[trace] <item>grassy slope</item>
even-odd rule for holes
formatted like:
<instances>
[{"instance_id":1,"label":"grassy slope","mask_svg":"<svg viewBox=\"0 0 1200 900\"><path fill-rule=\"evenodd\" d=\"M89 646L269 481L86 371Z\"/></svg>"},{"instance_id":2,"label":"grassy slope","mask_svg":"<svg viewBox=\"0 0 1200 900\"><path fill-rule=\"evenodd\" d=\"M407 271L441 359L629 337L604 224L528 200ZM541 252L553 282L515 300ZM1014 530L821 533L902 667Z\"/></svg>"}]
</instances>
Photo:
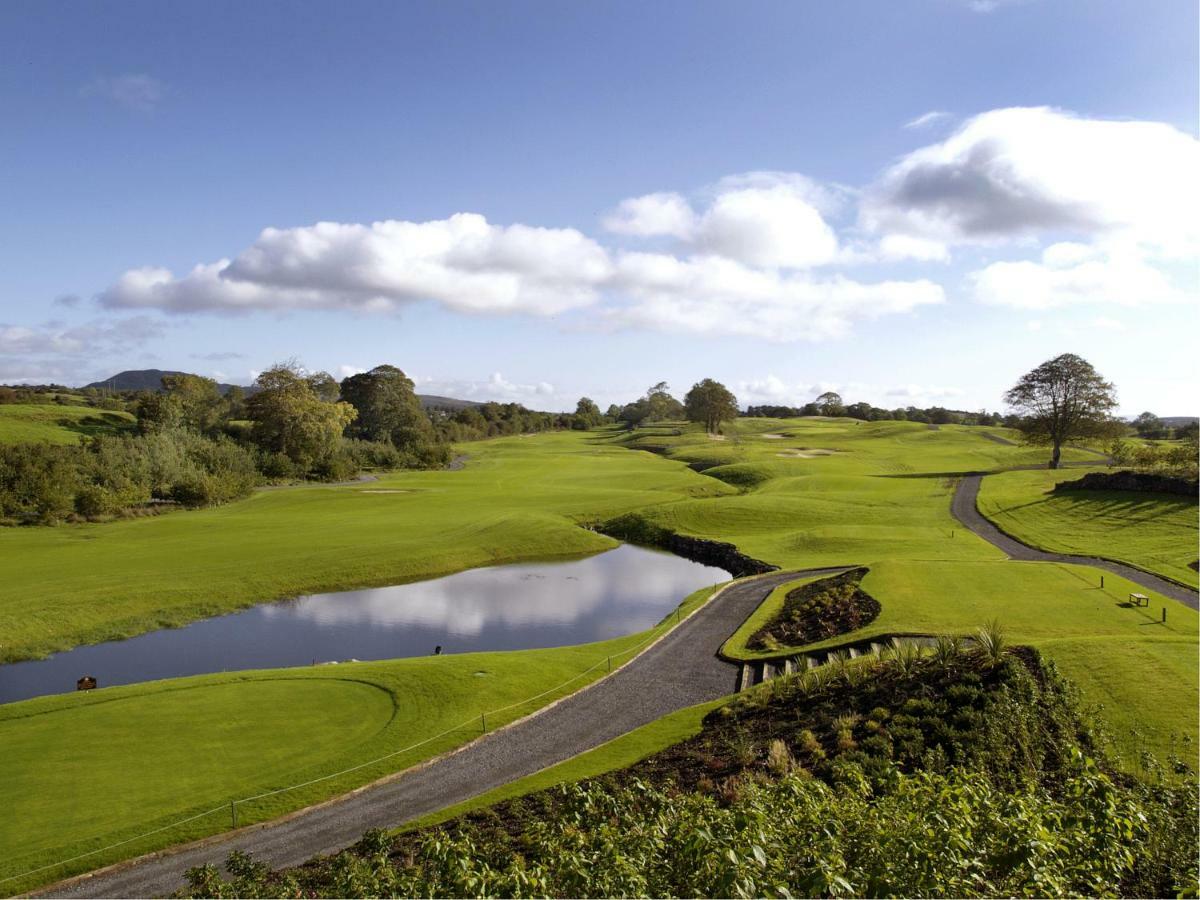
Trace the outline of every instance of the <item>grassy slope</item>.
<instances>
[{"instance_id":1,"label":"grassy slope","mask_svg":"<svg viewBox=\"0 0 1200 900\"><path fill-rule=\"evenodd\" d=\"M432 738L428 743L338 777L238 806L239 825L270 819L402 769L477 737L479 712L488 711L488 729L499 727L601 676L609 654L617 664L675 620L672 615L652 631L593 644L533 651L469 654L192 677L0 705L0 803L8 814L0 820L0 879L121 841L215 808L212 815L19 882L0 882L3 895L140 853L229 828L229 801L324 777ZM706 600L713 589L703 589L683 602L685 614ZM531 703L496 711L548 691Z\"/></svg>"},{"instance_id":2,"label":"grassy slope","mask_svg":"<svg viewBox=\"0 0 1200 900\"><path fill-rule=\"evenodd\" d=\"M0 588L0 638L14 655L188 618L287 593L384 583L515 558L579 553L610 546L608 539L574 526L632 510L681 532L733 542L749 554L783 566L863 563L873 567L865 586L884 606L872 629L965 631L998 616L1016 639L1034 641L1080 683L1086 700L1100 703L1124 747L1140 739L1161 756L1173 732L1196 734L1195 614L1176 604L1167 627L1139 623L1140 612L1115 606L1125 588L1114 578L1103 596L1086 594L1095 572L1004 561L996 549L962 530L948 513L955 473L1027 464L1042 454L989 441L974 429L889 423L861 424L816 419L796 421L742 420L738 440L714 441L692 431L648 430L622 442L658 451L661 457L619 449L608 436L568 434L470 444L471 462L463 472L401 473L374 485L269 492L220 510L98 526L0 532L0 558L22 561ZM441 689L429 669L408 669L402 690L437 697ZM223 743L204 740L214 719L200 716L193 721L194 753L222 753ZM818 459L781 455L807 446L841 451ZM641 737L625 748L602 748L592 762L636 750ZM474 704L475 679L461 677ZM690 472L682 463L706 469L711 479ZM509 654L525 668L530 654ZM784 433L783 441L764 438L762 433ZM666 737L682 720L661 726ZM334 762L310 763L326 773ZM411 493L370 494L380 488Z\"/></svg>"},{"instance_id":3,"label":"grassy slope","mask_svg":"<svg viewBox=\"0 0 1200 900\"><path fill-rule=\"evenodd\" d=\"M52 404L2 404L0 408L0 443L45 442L61 444L74 444L83 436L119 432L131 428L135 422L133 416L125 412L99 410L87 407Z\"/></svg>"},{"instance_id":4,"label":"grassy slope","mask_svg":"<svg viewBox=\"0 0 1200 900\"><path fill-rule=\"evenodd\" d=\"M675 502L646 510L645 517L679 532L735 542L744 552L784 567L865 563L872 569L862 586L884 606L879 618L855 637L894 632L970 632L989 619L1000 619L1014 638L1039 645L1080 685L1086 702L1103 705L1103 715L1128 759L1141 744L1163 760L1172 747L1172 735L1200 738L1194 713L1200 700L1196 676L1196 612L1154 595L1152 611L1156 617L1165 603L1170 609L1168 627L1142 623L1146 614L1117 606L1134 587L1109 574L1103 601L1075 602L1101 574L1084 568L1004 561L1003 553L961 528L948 511L957 472L997 470L1044 461L1044 451L1000 444L982 437L983 431L1013 438L1005 429L944 426L937 430L910 423L863 423L815 418L800 420L742 419L723 442L666 427L639 433L630 444L654 447L672 459L683 459L742 489L740 496ZM1178 557L1195 552L1194 504L1191 529L1177 528L1162 543ZM733 658L774 656L744 650L744 628L722 650ZM836 449L833 455L808 458L779 455L801 448ZM1043 471L990 474L983 486L995 479L1045 478ZM1066 460L1085 463L1096 457L1078 449L1067 449ZM1163 517L1178 516L1171 497L1156 508ZM1171 702L1145 703L1161 689ZM1104 656L1103 674L1093 670L1098 656ZM780 605L784 589L767 602Z\"/></svg>"},{"instance_id":5,"label":"grassy slope","mask_svg":"<svg viewBox=\"0 0 1200 900\"><path fill-rule=\"evenodd\" d=\"M656 456L606 445L601 436L566 433L471 444L468 466L459 471L405 472L353 487L312 486L261 492L248 500L222 508L95 525L0 530L0 560L11 560L0 583L0 660L22 659L84 643L123 637L268 600L315 592L392 584L500 562L587 554L615 546L614 540L576 526L578 522L608 518L635 508L680 498L734 492L731 488Z\"/></svg>"},{"instance_id":6,"label":"grassy slope","mask_svg":"<svg viewBox=\"0 0 1200 900\"><path fill-rule=\"evenodd\" d=\"M1100 556L1125 562L1193 586L1200 584L1198 573L1188 565L1196 560L1198 531L1196 498L1120 491L1076 491L1060 494L1049 493L1054 484L1080 477L1080 472L1030 471L1004 473L984 479L979 498L979 509L999 527L1027 543L1051 551Z\"/></svg>"}]
</instances>

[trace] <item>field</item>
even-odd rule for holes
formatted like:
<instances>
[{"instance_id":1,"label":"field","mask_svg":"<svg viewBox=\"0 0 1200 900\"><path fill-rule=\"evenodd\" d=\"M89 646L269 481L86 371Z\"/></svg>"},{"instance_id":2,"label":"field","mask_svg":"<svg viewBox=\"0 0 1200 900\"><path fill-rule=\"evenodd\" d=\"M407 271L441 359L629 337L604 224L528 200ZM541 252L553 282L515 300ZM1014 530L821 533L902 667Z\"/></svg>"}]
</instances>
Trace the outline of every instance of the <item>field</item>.
<instances>
[{"instance_id":1,"label":"field","mask_svg":"<svg viewBox=\"0 0 1200 900\"><path fill-rule=\"evenodd\" d=\"M1145 749L1160 759L1197 735L1197 614L1155 595L1149 613L1122 605L1132 585L1083 567L1013 562L952 519L949 503L959 474L1041 463L1046 453L990 440L1005 430L832 419L743 419L718 441L690 427L552 434L463 445L469 463L459 471L395 473L368 484L273 489L224 508L106 524L0 530L0 558L8 562L0 589L0 659L13 660L192 620L276 597L394 583L495 563L574 556L612 547L613 540L581 526L629 514L679 533L733 543L750 556L787 568L861 564L871 568L862 586L882 604L881 616L855 636L901 632L966 633L999 618L1011 641L1035 644L1079 685L1084 701L1097 706L1127 766ZM337 771L438 733L481 711L553 687L637 637L604 645L203 677L0 706L0 741L6 748L0 798L19 811L0 838L9 873L100 845L188 813L223 808L189 828L111 851L113 858L225 827L227 800ZM1045 500L1046 472L1008 472L983 479L1001 525L1015 534L1026 520L1072 533L1076 552L1099 552L1105 529L1121 528L1122 546L1137 548L1135 563L1167 573L1196 548L1196 517L1170 502L1102 513L1110 524L1086 531L1081 509ZM494 797L627 762L690 733L699 714L684 713L499 792ZM265 819L385 774L474 736L457 731L385 762L242 808L240 822ZM784 594L778 590L724 648L730 656ZM1066 458L1086 463L1096 456L1071 449ZM79 747L86 747L90 765L79 767ZM1026 509L1049 509L1030 520Z\"/></svg>"},{"instance_id":2,"label":"field","mask_svg":"<svg viewBox=\"0 0 1200 900\"><path fill-rule=\"evenodd\" d=\"M133 415L124 412L99 410L82 406L50 404L1 404L0 409L0 443L45 442L60 444L75 444L81 437L115 433L131 429L134 423Z\"/></svg>"},{"instance_id":3,"label":"field","mask_svg":"<svg viewBox=\"0 0 1200 900\"><path fill-rule=\"evenodd\" d=\"M236 805L239 826L266 820L372 781L469 741L481 733L480 713L486 711L488 729L499 727L599 678L610 654L617 665L668 625L647 632L575 647L500 653L480 653L191 677L0 705L0 743L5 749L0 780L0 802L10 813L0 821L0 879L126 840L199 814L196 820L94 855L70 869L54 869L54 877L226 829L231 822L230 802L322 778L320 782ZM712 593L707 588L688 597L681 609L686 614ZM0 884L4 894L45 879ZM331 779L324 776L359 767Z\"/></svg>"},{"instance_id":4,"label":"field","mask_svg":"<svg viewBox=\"0 0 1200 900\"><path fill-rule=\"evenodd\" d=\"M503 439L467 446L471 459L462 471L403 472L354 487L309 486L260 492L247 501L220 508L102 524L0 530L0 559L15 561L0 584L0 662L39 656L76 645L124 637L262 602L308 593L393 584L497 563L585 555L616 546L612 539L577 526L664 501L734 492L732 488L649 453L635 453L575 434Z\"/></svg>"},{"instance_id":5,"label":"field","mask_svg":"<svg viewBox=\"0 0 1200 900\"><path fill-rule=\"evenodd\" d=\"M1073 491L1057 494L1049 493L1055 483L1080 477L1081 472L1028 471L1003 473L983 480L978 503L980 511L1006 532L1031 545L1050 551L1098 556L1124 562L1195 587L1200 583L1200 578L1193 566L1197 557L1197 503L1195 498L1119 491Z\"/></svg>"}]
</instances>

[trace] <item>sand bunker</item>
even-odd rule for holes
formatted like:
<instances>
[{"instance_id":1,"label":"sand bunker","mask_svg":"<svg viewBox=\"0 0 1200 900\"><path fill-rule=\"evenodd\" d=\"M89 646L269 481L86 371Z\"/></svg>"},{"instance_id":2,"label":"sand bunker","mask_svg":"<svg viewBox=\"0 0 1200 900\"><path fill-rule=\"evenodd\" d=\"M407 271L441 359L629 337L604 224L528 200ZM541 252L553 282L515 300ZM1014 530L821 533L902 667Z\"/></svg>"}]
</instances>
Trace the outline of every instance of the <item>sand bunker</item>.
<instances>
[{"instance_id":1,"label":"sand bunker","mask_svg":"<svg viewBox=\"0 0 1200 900\"><path fill-rule=\"evenodd\" d=\"M708 436L710 440L719 441L726 441L726 435L712 434L710 433Z\"/></svg>"},{"instance_id":2,"label":"sand bunker","mask_svg":"<svg viewBox=\"0 0 1200 900\"><path fill-rule=\"evenodd\" d=\"M774 433L765 433L760 435L763 439L774 440L780 440L785 439L786 436L784 434Z\"/></svg>"},{"instance_id":3,"label":"sand bunker","mask_svg":"<svg viewBox=\"0 0 1200 900\"><path fill-rule=\"evenodd\" d=\"M797 448L775 454L780 457L791 458L815 458L833 455L836 451L828 449L812 448Z\"/></svg>"}]
</instances>

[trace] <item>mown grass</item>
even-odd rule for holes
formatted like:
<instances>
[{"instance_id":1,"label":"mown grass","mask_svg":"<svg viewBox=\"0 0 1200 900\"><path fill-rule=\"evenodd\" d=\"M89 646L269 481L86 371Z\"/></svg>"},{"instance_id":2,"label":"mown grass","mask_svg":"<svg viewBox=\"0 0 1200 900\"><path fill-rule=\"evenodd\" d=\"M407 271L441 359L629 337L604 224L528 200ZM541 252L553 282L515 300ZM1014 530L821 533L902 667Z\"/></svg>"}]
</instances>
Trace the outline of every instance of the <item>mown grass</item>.
<instances>
[{"instance_id":1,"label":"mown grass","mask_svg":"<svg viewBox=\"0 0 1200 900\"><path fill-rule=\"evenodd\" d=\"M1074 491L1051 493L1054 484L1079 478L1082 471L1027 471L1002 473L984 478L978 500L979 510L1003 530L1026 543L1049 551L1097 556L1125 562L1194 587L1200 584L1200 577L1190 565L1197 560L1198 520L1196 499L1181 496L1123 491Z\"/></svg>"},{"instance_id":2,"label":"mown grass","mask_svg":"<svg viewBox=\"0 0 1200 900\"><path fill-rule=\"evenodd\" d=\"M0 559L5 561L5 578L0 581L0 662L29 658L77 645L125 637L270 600L316 592L388 585L497 563L578 556L614 547L615 540L577 526L662 502L734 491L723 483L696 474L680 463L606 444L597 436L566 433L482 442L464 448L471 458L461 471L399 472L353 487L308 486L261 492L248 500L220 508L94 525L0 529Z\"/></svg>"},{"instance_id":3,"label":"mown grass","mask_svg":"<svg viewBox=\"0 0 1200 900\"><path fill-rule=\"evenodd\" d=\"M398 832L410 831L450 820L466 813L554 786L578 781L630 766L666 748L687 740L700 732L705 714L735 699L731 696L678 710L610 741L594 749L461 803L422 817L394 830Z\"/></svg>"},{"instance_id":4,"label":"mown grass","mask_svg":"<svg viewBox=\"0 0 1200 900\"><path fill-rule=\"evenodd\" d=\"M0 892L6 895L137 854L228 829L232 825L228 802L322 778L318 783L237 805L239 826L264 821L365 784L474 739L481 733L480 713L487 712L487 728L492 731L604 675L608 656L617 666L675 622L674 614L650 631L598 643L541 650L468 654L188 677L0 705L0 802L7 813L0 821L0 880L133 838L131 842L25 878L0 882ZM679 608L684 615L701 605L714 590L708 587L687 597ZM137 836L215 808L217 812L143 838ZM324 777L364 763L369 764L335 778ZM535 696L535 701L505 708Z\"/></svg>"},{"instance_id":5,"label":"mown grass","mask_svg":"<svg viewBox=\"0 0 1200 900\"><path fill-rule=\"evenodd\" d=\"M872 568L862 587L883 605L879 618L851 638L895 632L968 633L994 617L1008 627L1010 640L1037 645L1081 686L1085 701L1103 705L1103 715L1130 760L1144 747L1162 759L1176 734L1196 735L1196 613L1156 595L1149 614L1119 605L1132 586L1088 568L1005 561L1000 551L961 528L948 511L957 476L1044 461L1044 452L1000 444L983 436L1004 430L807 419L740 421L721 442L690 428L658 427L632 433L555 434L481 442L463 447L471 459L462 471L397 473L353 488L313 486L260 493L250 500L219 509L110 524L0 530L0 659L18 659L77 644L136 633L287 595L394 583L494 563L578 555L612 547L612 539L578 526L632 512L676 532L733 543L744 553L783 567L862 564ZM212 685L296 678L348 678L389 694L398 709L388 724L339 757L324 756L325 738L317 735L301 759L280 761L278 747L294 746L285 727L276 734L222 732L220 697L199 708L179 743L217 762L231 751L228 779L213 778L214 793L229 794L236 779L263 785L293 783L303 772L327 774L410 737L432 734L484 701L480 678L437 660L403 660L330 670L295 670L186 680ZM69 723L22 738L22 760L0 762L8 770L29 767L44 779L23 782L24 821L36 820L42 844L25 851L25 858L62 859L78 823L96 819L96 836L70 846L88 848L175 814L156 804L172 790L169 776L152 774L169 751L152 741L125 769L124 785L149 781L137 824L106 823L104 794L92 802L72 780L56 786L51 768L36 765L38 750L75 733ZM543 685L605 652L592 646L489 656L512 661L509 673L487 683L498 700ZM415 753L320 788L282 795L251 814L268 818L420 759ZM630 755L689 726L686 715L560 770L568 774ZM86 772L89 753L104 752L105 734L127 727L116 720L83 728L82 741L53 759ZM82 707L95 699L67 697L0 706L0 745L12 711ZM172 711L149 708L132 733L175 723ZM94 698L168 690L184 681L99 691ZM372 724L378 713L352 689L344 702ZM57 794L80 799L69 823L54 801L40 798ZM263 768L228 743L262 746ZM429 754L469 739L465 733L425 747ZM256 687L244 702L251 711L270 694ZM59 846L46 845L58 815ZM1166 626L1153 621L1164 604L1170 609ZM157 847L190 836L166 832ZM113 859L149 848L129 844ZM1071 450L1068 459L1093 460L1095 456ZM25 839L14 824L8 838Z\"/></svg>"},{"instance_id":6,"label":"mown grass","mask_svg":"<svg viewBox=\"0 0 1200 900\"><path fill-rule=\"evenodd\" d=\"M52 404L0 404L0 443L48 442L59 444L75 444L83 436L118 433L132 429L136 420L131 414L120 411L109 411L77 406Z\"/></svg>"}]
</instances>

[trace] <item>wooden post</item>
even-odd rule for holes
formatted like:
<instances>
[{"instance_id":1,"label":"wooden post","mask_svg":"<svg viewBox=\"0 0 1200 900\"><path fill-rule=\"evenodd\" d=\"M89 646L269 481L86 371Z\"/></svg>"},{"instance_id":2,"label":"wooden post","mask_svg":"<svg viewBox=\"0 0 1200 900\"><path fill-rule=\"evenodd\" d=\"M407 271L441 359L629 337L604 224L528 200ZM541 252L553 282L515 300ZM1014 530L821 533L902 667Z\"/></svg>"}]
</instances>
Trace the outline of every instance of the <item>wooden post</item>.
<instances>
[{"instance_id":1,"label":"wooden post","mask_svg":"<svg viewBox=\"0 0 1200 900\"><path fill-rule=\"evenodd\" d=\"M1167 618L1167 610L1165 605L1162 610L1162 615L1161 619L1162 623L1165 623Z\"/></svg>"},{"instance_id":2,"label":"wooden post","mask_svg":"<svg viewBox=\"0 0 1200 900\"><path fill-rule=\"evenodd\" d=\"M231 816L231 825L234 830L238 827L237 823L237 819L236 802L232 800L230 804Z\"/></svg>"},{"instance_id":3,"label":"wooden post","mask_svg":"<svg viewBox=\"0 0 1200 900\"><path fill-rule=\"evenodd\" d=\"M1100 575L1100 588L1104 588L1105 584L1104 579L1104 574Z\"/></svg>"},{"instance_id":4,"label":"wooden post","mask_svg":"<svg viewBox=\"0 0 1200 900\"><path fill-rule=\"evenodd\" d=\"M611 674L612 668L612 658L610 655L607 660L607 664L608 672L610 672Z\"/></svg>"},{"instance_id":5,"label":"wooden post","mask_svg":"<svg viewBox=\"0 0 1200 900\"><path fill-rule=\"evenodd\" d=\"M486 734L486 720L485 713L481 713L481 733Z\"/></svg>"}]
</instances>

